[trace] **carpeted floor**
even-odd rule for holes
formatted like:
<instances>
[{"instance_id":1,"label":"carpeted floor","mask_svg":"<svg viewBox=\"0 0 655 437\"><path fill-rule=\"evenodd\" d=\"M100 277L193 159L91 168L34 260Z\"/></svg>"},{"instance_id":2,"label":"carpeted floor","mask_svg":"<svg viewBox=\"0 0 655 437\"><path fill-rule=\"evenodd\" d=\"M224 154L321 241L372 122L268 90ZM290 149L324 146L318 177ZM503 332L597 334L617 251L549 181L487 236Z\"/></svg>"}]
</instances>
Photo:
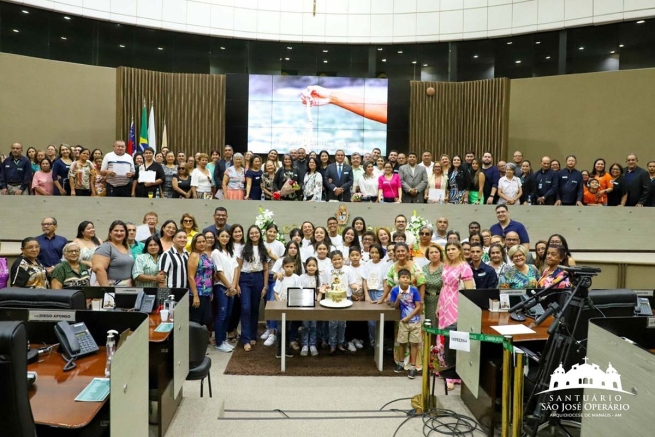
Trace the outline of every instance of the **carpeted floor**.
<instances>
[{"instance_id":1,"label":"carpeted floor","mask_svg":"<svg viewBox=\"0 0 655 437\"><path fill-rule=\"evenodd\" d=\"M286 373L280 373L280 359L275 358L275 346L265 347L262 341L258 341L257 345L253 346L250 352L245 352L240 344L232 353L224 373L228 375L258 375L317 376L399 376L407 377L407 372L395 374L393 358L389 355L384 356L384 368L382 372L378 372L371 349L363 349L353 353L338 353L331 357L328 349L319 349L319 356L315 357L310 356L302 357L294 350L294 357L286 359ZM419 372L417 379L421 376Z\"/></svg>"}]
</instances>

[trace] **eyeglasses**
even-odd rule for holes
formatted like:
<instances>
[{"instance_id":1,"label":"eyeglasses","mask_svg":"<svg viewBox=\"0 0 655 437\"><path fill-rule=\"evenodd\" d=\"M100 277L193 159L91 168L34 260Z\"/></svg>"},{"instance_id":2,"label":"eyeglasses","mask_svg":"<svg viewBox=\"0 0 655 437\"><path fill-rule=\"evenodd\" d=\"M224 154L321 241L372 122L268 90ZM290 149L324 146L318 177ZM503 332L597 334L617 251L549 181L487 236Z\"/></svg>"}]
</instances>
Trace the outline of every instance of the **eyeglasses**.
<instances>
[{"instance_id":1,"label":"eyeglasses","mask_svg":"<svg viewBox=\"0 0 655 437\"><path fill-rule=\"evenodd\" d=\"M52 222L48 222L50 223L41 223L41 226L52 226L55 224Z\"/></svg>"},{"instance_id":2,"label":"eyeglasses","mask_svg":"<svg viewBox=\"0 0 655 437\"><path fill-rule=\"evenodd\" d=\"M191 219L184 219L183 222L188 223L193 223L193 220Z\"/></svg>"},{"instance_id":3,"label":"eyeglasses","mask_svg":"<svg viewBox=\"0 0 655 437\"><path fill-rule=\"evenodd\" d=\"M420 235L423 236L429 236L432 234L429 232L421 232Z\"/></svg>"},{"instance_id":4,"label":"eyeglasses","mask_svg":"<svg viewBox=\"0 0 655 437\"><path fill-rule=\"evenodd\" d=\"M79 254L80 252L80 250L69 250L67 251L66 252L66 253L71 254Z\"/></svg>"}]
</instances>

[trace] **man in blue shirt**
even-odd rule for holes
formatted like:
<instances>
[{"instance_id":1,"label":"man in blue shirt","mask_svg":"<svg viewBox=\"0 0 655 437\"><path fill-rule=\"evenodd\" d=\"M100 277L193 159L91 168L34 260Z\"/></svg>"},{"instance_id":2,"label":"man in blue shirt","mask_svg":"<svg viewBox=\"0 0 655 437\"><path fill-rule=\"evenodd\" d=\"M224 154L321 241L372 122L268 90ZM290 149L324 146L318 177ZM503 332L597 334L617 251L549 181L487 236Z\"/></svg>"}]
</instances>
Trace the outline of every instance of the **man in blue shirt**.
<instances>
[{"instance_id":1,"label":"man in blue shirt","mask_svg":"<svg viewBox=\"0 0 655 437\"><path fill-rule=\"evenodd\" d=\"M551 164L551 160L548 156L544 156L541 160L541 169L534 174L535 183L534 186L534 192L532 193L533 205L554 205L556 199L556 195L558 187L557 182L557 174L550 168Z\"/></svg>"},{"instance_id":2,"label":"man in blue shirt","mask_svg":"<svg viewBox=\"0 0 655 437\"><path fill-rule=\"evenodd\" d=\"M22 146L19 142L11 145L11 154L2 162L0 172L0 194L5 195L26 195L30 193L28 189L32 179L33 174L31 164L28 158L22 155Z\"/></svg>"},{"instance_id":3,"label":"man in blue shirt","mask_svg":"<svg viewBox=\"0 0 655 437\"><path fill-rule=\"evenodd\" d=\"M506 204L496 206L496 215L498 222L490 227L491 234L502 236L503 241L509 232L516 232L519 236L520 241L529 251L529 237L524 225L521 223L510 219L510 215Z\"/></svg>"},{"instance_id":4,"label":"man in blue shirt","mask_svg":"<svg viewBox=\"0 0 655 437\"><path fill-rule=\"evenodd\" d=\"M472 243L470 250L471 261L470 263L473 273L474 280L476 285L476 289L493 289L498 287L498 277L495 271L492 267L481 261L483 250L481 244L477 243Z\"/></svg>"},{"instance_id":5,"label":"man in blue shirt","mask_svg":"<svg viewBox=\"0 0 655 437\"><path fill-rule=\"evenodd\" d=\"M63 255L63 248L69 241L65 238L55 234L57 227L57 220L52 217L47 217L43 219L41 224L43 232L44 233L34 238L39 242L40 248L40 252L37 258L46 269L47 273L50 274L56 265L60 263Z\"/></svg>"},{"instance_id":6,"label":"man in blue shirt","mask_svg":"<svg viewBox=\"0 0 655 437\"><path fill-rule=\"evenodd\" d=\"M485 176L485 181L483 189L484 198L487 204L492 204L496 193L500 176L498 168L493 165L493 158L491 152L484 152L482 159L482 171Z\"/></svg>"},{"instance_id":7,"label":"man in blue shirt","mask_svg":"<svg viewBox=\"0 0 655 437\"><path fill-rule=\"evenodd\" d=\"M214 224L210 225L203 229L203 234L210 231L214 233L217 238L218 236L218 232L224 228L229 231L231 227L227 222L228 217L228 213L226 208L220 206L216 208L213 216L214 220Z\"/></svg>"},{"instance_id":8,"label":"man in blue shirt","mask_svg":"<svg viewBox=\"0 0 655 437\"><path fill-rule=\"evenodd\" d=\"M583 206L583 185L584 185L581 172L575 168L577 161L576 157L573 155L568 155L566 159L566 167L558 172L557 177L557 192L555 205L570 205Z\"/></svg>"}]
</instances>

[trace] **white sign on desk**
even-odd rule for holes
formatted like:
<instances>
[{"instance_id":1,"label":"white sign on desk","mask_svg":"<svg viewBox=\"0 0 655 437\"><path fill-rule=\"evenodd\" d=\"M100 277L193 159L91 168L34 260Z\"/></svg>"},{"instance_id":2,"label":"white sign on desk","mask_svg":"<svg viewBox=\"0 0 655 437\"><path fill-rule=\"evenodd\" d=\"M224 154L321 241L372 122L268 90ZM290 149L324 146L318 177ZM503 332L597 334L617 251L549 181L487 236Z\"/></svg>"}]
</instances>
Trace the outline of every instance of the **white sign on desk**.
<instances>
[{"instance_id":1,"label":"white sign on desk","mask_svg":"<svg viewBox=\"0 0 655 437\"><path fill-rule=\"evenodd\" d=\"M470 340L468 332L454 331L450 331L450 335L449 348L453 350L459 350L465 352L470 352Z\"/></svg>"}]
</instances>

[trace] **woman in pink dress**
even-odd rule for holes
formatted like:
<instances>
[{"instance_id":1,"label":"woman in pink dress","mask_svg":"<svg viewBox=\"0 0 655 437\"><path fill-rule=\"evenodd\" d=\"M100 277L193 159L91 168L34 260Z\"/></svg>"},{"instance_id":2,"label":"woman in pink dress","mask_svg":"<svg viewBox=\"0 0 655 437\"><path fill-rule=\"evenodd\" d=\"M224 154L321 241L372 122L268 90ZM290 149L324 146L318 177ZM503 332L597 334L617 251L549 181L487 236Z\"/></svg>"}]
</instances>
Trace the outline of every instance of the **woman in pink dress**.
<instances>
[{"instance_id":1,"label":"woman in pink dress","mask_svg":"<svg viewBox=\"0 0 655 437\"><path fill-rule=\"evenodd\" d=\"M391 164L387 162L384 166L384 174L378 178L378 200L380 203L384 202L389 203L402 203L402 189L399 175L393 172L393 168Z\"/></svg>"},{"instance_id":2,"label":"woman in pink dress","mask_svg":"<svg viewBox=\"0 0 655 437\"><path fill-rule=\"evenodd\" d=\"M457 322L458 312L458 293L460 288L471 289L475 288L471 267L466 263L460 243L456 242L450 242L445 245L446 256L442 276L443 284L439 298L437 313L438 321L438 328L444 329ZM439 362L442 367L446 367L450 365L446 361L445 340L444 336L439 336L437 340L437 347ZM455 383L462 382L459 380L453 380L449 379L447 382L448 390L452 390ZM463 282L463 287L459 284Z\"/></svg>"}]
</instances>

